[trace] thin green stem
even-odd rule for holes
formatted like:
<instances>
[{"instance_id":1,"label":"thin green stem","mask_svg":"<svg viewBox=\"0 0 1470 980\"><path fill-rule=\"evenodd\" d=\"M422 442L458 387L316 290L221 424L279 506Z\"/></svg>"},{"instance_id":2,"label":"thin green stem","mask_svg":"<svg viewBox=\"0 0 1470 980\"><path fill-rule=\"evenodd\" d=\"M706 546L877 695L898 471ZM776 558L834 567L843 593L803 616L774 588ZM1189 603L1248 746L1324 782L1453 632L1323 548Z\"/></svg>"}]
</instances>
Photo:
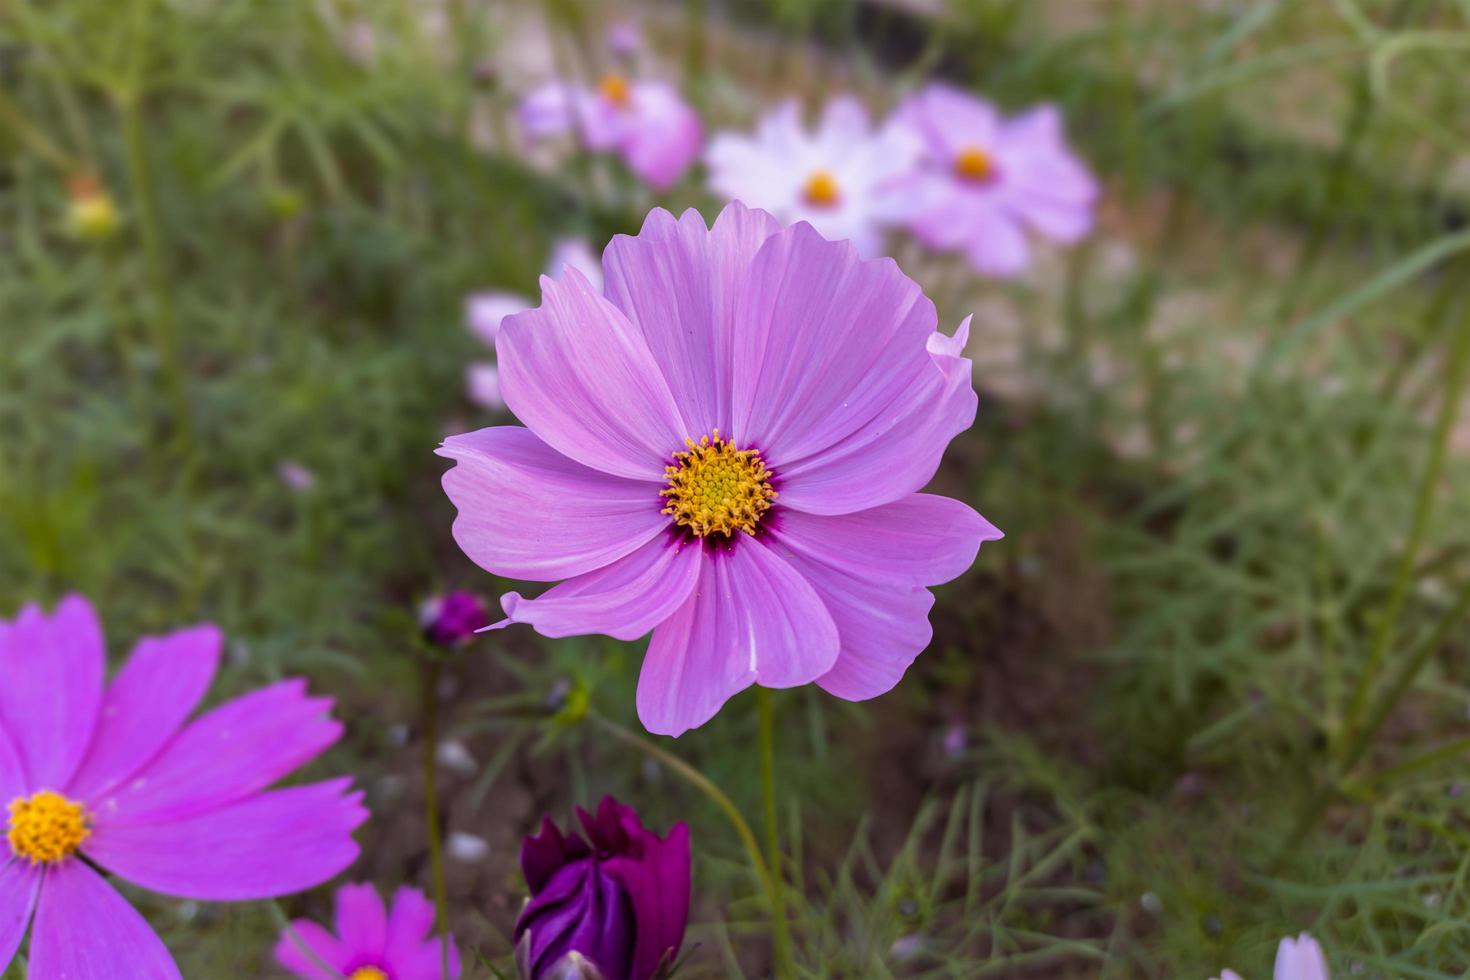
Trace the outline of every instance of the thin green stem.
<instances>
[{"instance_id":1,"label":"thin green stem","mask_svg":"<svg viewBox=\"0 0 1470 980\"><path fill-rule=\"evenodd\" d=\"M778 978L789 978L795 975L790 932L785 906L784 883L781 870L781 857L775 779L775 741L772 693L769 688L757 686L757 695L762 788L766 836L767 858L772 885L773 942L776 974Z\"/></svg>"},{"instance_id":2,"label":"thin green stem","mask_svg":"<svg viewBox=\"0 0 1470 980\"><path fill-rule=\"evenodd\" d=\"M437 794L437 691L442 663L436 657L428 657L424 661L422 702L423 712L422 730L423 746L424 802L437 926L440 936L442 977L449 978L449 935L448 908Z\"/></svg>"}]
</instances>

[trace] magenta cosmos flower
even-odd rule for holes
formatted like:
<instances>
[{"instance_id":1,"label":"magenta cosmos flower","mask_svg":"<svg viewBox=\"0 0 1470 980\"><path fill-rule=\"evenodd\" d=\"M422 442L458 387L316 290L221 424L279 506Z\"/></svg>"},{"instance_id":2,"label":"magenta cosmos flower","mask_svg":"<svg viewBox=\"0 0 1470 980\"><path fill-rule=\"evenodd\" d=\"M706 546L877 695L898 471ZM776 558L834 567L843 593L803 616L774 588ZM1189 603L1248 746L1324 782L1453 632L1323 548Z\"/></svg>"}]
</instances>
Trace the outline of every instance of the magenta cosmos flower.
<instances>
[{"instance_id":1,"label":"magenta cosmos flower","mask_svg":"<svg viewBox=\"0 0 1470 980\"><path fill-rule=\"evenodd\" d=\"M836 97L828 103L815 129L808 131L802 124L801 111L796 101L787 102L764 117L753 134L720 133L713 138L705 155L711 188L722 197L766 210L785 223L806 220L825 238L851 240L864 257L881 254L882 228L906 215L906 200L895 192L895 181L911 170L918 144L905 127L889 126L875 130L865 106L853 97Z\"/></svg>"},{"instance_id":2,"label":"magenta cosmos flower","mask_svg":"<svg viewBox=\"0 0 1470 980\"><path fill-rule=\"evenodd\" d=\"M0 842L0 972L12 960L30 924L29 980L157 980L181 975L161 940L97 869L166 895L205 900L265 899L313 887L350 865L359 851L350 834L368 816L346 778L268 791L269 786L310 760L338 739L342 727L327 716L331 701L306 697L303 681L286 681L237 698L185 723L211 683L219 658L221 634L211 625L141 639L122 668L104 688L105 650L100 624L87 600L70 596L49 617L33 605L0 626L0 799L7 803Z\"/></svg>"},{"instance_id":3,"label":"magenta cosmos flower","mask_svg":"<svg viewBox=\"0 0 1470 980\"><path fill-rule=\"evenodd\" d=\"M970 361L961 355L969 320L951 338L936 332L936 308L891 260L862 261L850 244L829 242L804 223L783 230L768 214L735 203L709 229L693 209L677 219L661 209L650 213L638 237L616 236L603 255L606 296L573 271L561 283L542 278L543 306L506 319L497 346L507 404L527 427L496 427L452 437L438 451L458 464L444 476L444 489L458 509L454 537L468 556L493 574L562 583L531 600L512 591L501 599L509 623L527 623L548 637L602 632L627 641L653 631L638 683L638 711L648 730L675 736L710 719L728 698L753 683L781 689L813 682L850 701L889 691L929 641L930 587L967 570L981 542L1001 534L963 502L916 492L933 476L948 440L971 424L976 410Z\"/></svg>"},{"instance_id":4,"label":"magenta cosmos flower","mask_svg":"<svg viewBox=\"0 0 1470 980\"><path fill-rule=\"evenodd\" d=\"M698 116L671 84L651 80L632 80L620 74L610 73L593 89L586 89L563 80L554 80L528 94L518 109L522 128L532 139L573 131L592 151L617 153L639 179L658 191L673 186L699 154L703 130Z\"/></svg>"},{"instance_id":5,"label":"magenta cosmos flower","mask_svg":"<svg viewBox=\"0 0 1470 980\"><path fill-rule=\"evenodd\" d=\"M904 186L912 196L909 227L923 243L938 250L962 250L976 270L986 275L1013 276L1025 271L1030 259L1027 229L1061 243L1075 243L1091 231L1098 184L1087 168L1067 147L1058 110L1044 105L1006 120L989 103L950 87L935 83L904 101L895 118L916 136L922 148L921 162Z\"/></svg>"},{"instance_id":6,"label":"magenta cosmos flower","mask_svg":"<svg viewBox=\"0 0 1470 980\"><path fill-rule=\"evenodd\" d=\"M1284 938L1279 945L1273 971L1273 980L1330 980L1327 962L1321 947L1313 937L1306 933L1302 933L1298 936ZM1233 971L1226 969L1217 980L1241 980L1240 976Z\"/></svg>"},{"instance_id":7,"label":"magenta cosmos flower","mask_svg":"<svg viewBox=\"0 0 1470 980\"><path fill-rule=\"evenodd\" d=\"M447 980L443 972L444 944L430 935L435 921L435 908L422 891L409 887L399 887L388 910L372 884L345 884L335 894L335 935L313 921L298 918L281 934L275 952L278 962L296 976L318 980ZM447 948L450 980L460 976L459 954L451 941Z\"/></svg>"},{"instance_id":8,"label":"magenta cosmos flower","mask_svg":"<svg viewBox=\"0 0 1470 980\"><path fill-rule=\"evenodd\" d=\"M587 836L564 834L548 819L543 819L541 834L525 838L521 852L522 867L531 895L515 926L517 961L522 980L558 980L582 959L596 970L579 972L607 980L649 980L675 960L688 922L691 886L691 857L688 828L680 822L663 838L644 828L635 810L607 796L602 799L595 817L579 807L576 812Z\"/></svg>"}]
</instances>

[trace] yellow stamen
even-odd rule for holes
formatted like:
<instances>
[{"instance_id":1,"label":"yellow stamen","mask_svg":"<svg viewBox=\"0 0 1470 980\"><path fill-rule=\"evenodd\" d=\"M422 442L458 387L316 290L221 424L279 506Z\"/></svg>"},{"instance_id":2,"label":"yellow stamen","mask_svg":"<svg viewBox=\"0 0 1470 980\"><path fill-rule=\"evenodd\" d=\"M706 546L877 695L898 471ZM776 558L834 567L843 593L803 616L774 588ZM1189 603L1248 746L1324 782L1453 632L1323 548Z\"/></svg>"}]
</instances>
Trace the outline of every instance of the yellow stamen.
<instances>
[{"instance_id":1,"label":"yellow stamen","mask_svg":"<svg viewBox=\"0 0 1470 980\"><path fill-rule=\"evenodd\" d=\"M54 864L72 856L91 833L91 818L83 805L50 790L43 790L27 798L17 798L8 805L9 825L7 838L11 851L35 864Z\"/></svg>"},{"instance_id":2,"label":"yellow stamen","mask_svg":"<svg viewBox=\"0 0 1470 980\"><path fill-rule=\"evenodd\" d=\"M599 84L599 90L601 95L616 108L624 108L630 103L631 91L628 80L622 76L615 74L609 74L604 76Z\"/></svg>"},{"instance_id":3,"label":"yellow stamen","mask_svg":"<svg viewBox=\"0 0 1470 980\"><path fill-rule=\"evenodd\" d=\"M818 170L811 174L804 187L804 198L810 204L817 207L833 207L840 201L840 191L834 175L828 170Z\"/></svg>"},{"instance_id":4,"label":"yellow stamen","mask_svg":"<svg viewBox=\"0 0 1470 980\"><path fill-rule=\"evenodd\" d=\"M976 182L983 182L995 177L995 164L993 158L983 149L971 146L966 148L957 155L954 161L953 168L955 175L961 179Z\"/></svg>"},{"instance_id":5,"label":"yellow stamen","mask_svg":"<svg viewBox=\"0 0 1470 980\"><path fill-rule=\"evenodd\" d=\"M686 438L687 450L673 454L678 464L666 467L667 488L659 494L669 499L661 512L672 516L676 525L688 527L693 534L702 537L717 533L730 537L738 530L752 535L777 494L770 484L771 473L766 468L757 449L737 450L733 441L722 440L716 428L712 436L703 436L698 443Z\"/></svg>"},{"instance_id":6,"label":"yellow stamen","mask_svg":"<svg viewBox=\"0 0 1470 980\"><path fill-rule=\"evenodd\" d=\"M374 966L364 966L355 970L349 975L348 980L390 980L388 974L383 970Z\"/></svg>"}]
</instances>

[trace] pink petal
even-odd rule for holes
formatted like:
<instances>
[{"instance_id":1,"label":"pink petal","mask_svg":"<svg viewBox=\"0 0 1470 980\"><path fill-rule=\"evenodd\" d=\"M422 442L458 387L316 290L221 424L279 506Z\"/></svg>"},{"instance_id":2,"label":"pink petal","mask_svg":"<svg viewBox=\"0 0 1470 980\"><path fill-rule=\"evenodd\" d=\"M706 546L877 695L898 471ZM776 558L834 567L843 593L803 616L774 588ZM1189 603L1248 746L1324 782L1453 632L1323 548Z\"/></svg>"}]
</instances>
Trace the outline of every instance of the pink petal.
<instances>
[{"instance_id":1,"label":"pink petal","mask_svg":"<svg viewBox=\"0 0 1470 980\"><path fill-rule=\"evenodd\" d=\"M937 322L934 306L890 259L862 261L851 244L827 242L808 225L801 223L768 239L757 254L736 301L732 433L739 443L759 447L779 477L782 464L833 446L860 430L932 368L924 347Z\"/></svg>"},{"instance_id":2,"label":"pink petal","mask_svg":"<svg viewBox=\"0 0 1470 980\"><path fill-rule=\"evenodd\" d=\"M284 967L296 975L311 980L340 980L346 973L351 957L334 936L317 923L302 918L291 922L289 929L283 930L275 949L276 960Z\"/></svg>"},{"instance_id":3,"label":"pink petal","mask_svg":"<svg viewBox=\"0 0 1470 980\"><path fill-rule=\"evenodd\" d=\"M293 678L231 700L200 717L171 740L151 763L124 782L90 801L93 812L110 826L179 820L252 795L310 761L339 738L343 727L329 717L331 699L306 697L306 682Z\"/></svg>"},{"instance_id":4,"label":"pink petal","mask_svg":"<svg viewBox=\"0 0 1470 980\"><path fill-rule=\"evenodd\" d=\"M30 950L29 977L33 980L167 980L182 976L161 940L139 913L91 868L79 860L67 860L47 870L35 917Z\"/></svg>"},{"instance_id":5,"label":"pink petal","mask_svg":"<svg viewBox=\"0 0 1470 980\"><path fill-rule=\"evenodd\" d=\"M505 405L501 392L498 366L491 362L473 362L466 367L466 395L472 402L492 411L504 410Z\"/></svg>"},{"instance_id":6,"label":"pink petal","mask_svg":"<svg viewBox=\"0 0 1470 980\"><path fill-rule=\"evenodd\" d=\"M579 272L570 268L561 282L542 277L543 305L504 320L496 347L505 401L518 418L550 446L584 465L618 476L660 483L668 455L682 446L688 430L644 337L618 309L600 295Z\"/></svg>"},{"instance_id":7,"label":"pink petal","mask_svg":"<svg viewBox=\"0 0 1470 980\"><path fill-rule=\"evenodd\" d=\"M699 154L702 140L702 127L699 117L671 86L655 82L644 82L634 86L631 96L635 112L620 146L621 155L635 175L655 190L664 190L675 184Z\"/></svg>"},{"instance_id":8,"label":"pink petal","mask_svg":"<svg viewBox=\"0 0 1470 980\"><path fill-rule=\"evenodd\" d=\"M3 807L16 797L28 794L29 784L18 749L4 727L0 727L0 812L3 812ZM0 857L6 852L0 850Z\"/></svg>"},{"instance_id":9,"label":"pink petal","mask_svg":"<svg viewBox=\"0 0 1470 980\"><path fill-rule=\"evenodd\" d=\"M642 333L690 427L685 435L695 438L729 425L733 318L733 284L743 279L760 245L781 228L768 214L733 203L723 210L711 230L694 208L677 219L661 208L651 211L637 237L616 235L605 250L606 295Z\"/></svg>"},{"instance_id":10,"label":"pink petal","mask_svg":"<svg viewBox=\"0 0 1470 980\"><path fill-rule=\"evenodd\" d=\"M367 818L360 792L347 792L351 781L345 778L266 792L220 808L179 820L117 826L101 821L82 848L87 857L137 885L169 895L202 900L252 900L276 897L311 888L335 876L353 862L360 852L350 833Z\"/></svg>"},{"instance_id":11,"label":"pink petal","mask_svg":"<svg viewBox=\"0 0 1470 980\"><path fill-rule=\"evenodd\" d=\"M493 349L502 321L506 317L530 308L534 305L531 300L517 294L494 291L471 294L466 301L466 325L480 340Z\"/></svg>"},{"instance_id":12,"label":"pink petal","mask_svg":"<svg viewBox=\"0 0 1470 980\"><path fill-rule=\"evenodd\" d=\"M640 675L637 697L639 717L650 732L676 736L709 720L729 698L752 683L779 689L809 683L830 670L837 656L838 640L835 622L809 583L758 539L742 536L727 550L707 550L698 585L683 606L655 630Z\"/></svg>"},{"instance_id":13,"label":"pink petal","mask_svg":"<svg viewBox=\"0 0 1470 980\"><path fill-rule=\"evenodd\" d=\"M929 363L907 389L896 389L889 404L842 442L779 467L779 504L792 510L818 514L852 513L901 499L924 486L931 479L950 440L973 423L978 399L973 389L971 360L961 356L970 321L966 319L952 338L936 332L931 334L921 358Z\"/></svg>"},{"instance_id":14,"label":"pink petal","mask_svg":"<svg viewBox=\"0 0 1470 980\"><path fill-rule=\"evenodd\" d=\"M656 484L621 479L579 464L549 447L529 430L514 426L488 428L448 438L437 453L458 463L443 476L443 488L458 510L452 534L464 553L488 572L515 578L545 581L575 576L600 568L638 549L669 525Z\"/></svg>"},{"instance_id":15,"label":"pink petal","mask_svg":"<svg viewBox=\"0 0 1470 980\"><path fill-rule=\"evenodd\" d=\"M518 122L527 136L534 140L568 131L573 127L576 89L569 83L558 80L553 80L528 93L517 107Z\"/></svg>"},{"instance_id":16,"label":"pink petal","mask_svg":"<svg viewBox=\"0 0 1470 980\"><path fill-rule=\"evenodd\" d=\"M1030 249L1023 230L1016 220L997 203L986 198L976 197L966 205L965 217L961 218L967 230L968 242L965 250L967 258L973 268L981 274L1001 278L1012 278L1024 272L1030 261Z\"/></svg>"},{"instance_id":17,"label":"pink petal","mask_svg":"<svg viewBox=\"0 0 1470 980\"><path fill-rule=\"evenodd\" d=\"M826 692L849 701L863 701L886 693L898 684L909 666L928 646L933 633L927 616L934 602L931 592L920 588L900 588L876 584L835 572L820 575L811 564L793 558L792 563L800 572L812 574L811 582L831 614L839 631L840 651L832 669L815 681Z\"/></svg>"},{"instance_id":18,"label":"pink petal","mask_svg":"<svg viewBox=\"0 0 1470 980\"><path fill-rule=\"evenodd\" d=\"M38 867L23 859L12 859L8 848L0 840L0 975L4 975L20 945L30 921L42 875Z\"/></svg>"},{"instance_id":19,"label":"pink petal","mask_svg":"<svg viewBox=\"0 0 1470 980\"><path fill-rule=\"evenodd\" d=\"M105 644L98 619L86 599L73 595L62 600L48 618L37 606L27 606L0 636L0 722L8 731L21 758L31 790L63 788L71 778L91 742L101 696L105 663Z\"/></svg>"},{"instance_id":20,"label":"pink petal","mask_svg":"<svg viewBox=\"0 0 1470 980\"><path fill-rule=\"evenodd\" d=\"M501 600L507 619L496 626L527 623L544 636L553 637L600 633L624 640L638 639L670 616L686 600L699 577L701 548L664 535L609 565L558 584L535 599L525 599L515 592L507 593Z\"/></svg>"},{"instance_id":21,"label":"pink petal","mask_svg":"<svg viewBox=\"0 0 1470 980\"><path fill-rule=\"evenodd\" d=\"M435 923L436 913L434 906L420 889L404 886L398 889L394 896L386 927L386 959L395 966L400 960L408 959L424 945ZM439 944L434 943L436 953Z\"/></svg>"},{"instance_id":22,"label":"pink petal","mask_svg":"<svg viewBox=\"0 0 1470 980\"><path fill-rule=\"evenodd\" d=\"M344 949L354 956L381 962L387 945L387 914L383 903L372 883L345 884L338 889L335 896L335 925L337 934Z\"/></svg>"},{"instance_id":23,"label":"pink petal","mask_svg":"<svg viewBox=\"0 0 1470 980\"><path fill-rule=\"evenodd\" d=\"M444 980L442 952L439 939L435 939L420 947L414 952L391 962L395 969L394 980ZM452 941L448 947L448 980L457 980L461 971L461 963L459 953Z\"/></svg>"},{"instance_id":24,"label":"pink petal","mask_svg":"<svg viewBox=\"0 0 1470 980\"><path fill-rule=\"evenodd\" d=\"M1306 933L1301 933L1297 938L1284 938L1280 944L1274 966L1274 980L1329 980L1327 964L1321 947L1313 937Z\"/></svg>"},{"instance_id":25,"label":"pink petal","mask_svg":"<svg viewBox=\"0 0 1470 980\"><path fill-rule=\"evenodd\" d=\"M214 625L202 625L162 636L142 638L104 693L96 734L89 752L67 790L73 796L86 799L94 798L146 765L181 726L207 692L218 664L223 635Z\"/></svg>"},{"instance_id":26,"label":"pink petal","mask_svg":"<svg viewBox=\"0 0 1470 980\"><path fill-rule=\"evenodd\" d=\"M995 145L1001 129L1001 117L990 104L959 89L943 84L932 84L904 102L898 111L898 119L921 135L938 164L947 167L957 154L970 147L989 149Z\"/></svg>"}]
</instances>

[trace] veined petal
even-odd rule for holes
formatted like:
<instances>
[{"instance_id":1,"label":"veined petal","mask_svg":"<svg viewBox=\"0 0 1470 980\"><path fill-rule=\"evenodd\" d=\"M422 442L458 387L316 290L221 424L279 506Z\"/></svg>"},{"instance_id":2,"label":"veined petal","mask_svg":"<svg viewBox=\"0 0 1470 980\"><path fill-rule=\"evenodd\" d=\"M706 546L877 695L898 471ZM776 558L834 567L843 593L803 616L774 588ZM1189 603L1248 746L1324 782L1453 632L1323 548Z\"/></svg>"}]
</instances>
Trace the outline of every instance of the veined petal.
<instances>
[{"instance_id":1,"label":"veined petal","mask_svg":"<svg viewBox=\"0 0 1470 980\"><path fill-rule=\"evenodd\" d=\"M642 334L575 269L568 268L561 282L542 276L542 306L504 319L497 342L503 397L516 416L549 445L584 465L622 477L659 483L669 454L682 445L688 431L667 384Z\"/></svg>"},{"instance_id":2,"label":"veined petal","mask_svg":"<svg viewBox=\"0 0 1470 980\"><path fill-rule=\"evenodd\" d=\"M319 924L305 919L292 920L288 929L283 930L275 949L276 960L294 974L307 980L340 980L345 975L351 959L338 940Z\"/></svg>"},{"instance_id":3,"label":"veined petal","mask_svg":"<svg viewBox=\"0 0 1470 980\"><path fill-rule=\"evenodd\" d=\"M29 861L12 857L4 843L0 840L0 975L4 974L20 945L29 924L42 877L42 871Z\"/></svg>"},{"instance_id":4,"label":"veined petal","mask_svg":"<svg viewBox=\"0 0 1470 980\"><path fill-rule=\"evenodd\" d=\"M3 726L0 726L0 809L18 796L27 795L30 787L18 749ZM5 851L0 849L0 861L4 861Z\"/></svg>"},{"instance_id":5,"label":"veined petal","mask_svg":"<svg viewBox=\"0 0 1470 980\"><path fill-rule=\"evenodd\" d=\"M626 641L639 638L668 618L685 601L698 579L702 546L663 535L609 565L558 584L535 599L525 599L515 592L507 593L501 600L507 618L496 627L524 622L549 638L600 632Z\"/></svg>"},{"instance_id":6,"label":"veined petal","mask_svg":"<svg viewBox=\"0 0 1470 980\"><path fill-rule=\"evenodd\" d=\"M838 649L837 629L829 613L809 583L758 539L742 536L727 550L708 551L694 592L677 611L654 631L639 679L637 702L640 719L650 732L676 736L709 720L731 696L753 683L782 689L810 682L830 670Z\"/></svg>"},{"instance_id":7,"label":"veined petal","mask_svg":"<svg viewBox=\"0 0 1470 980\"><path fill-rule=\"evenodd\" d=\"M140 914L91 868L79 860L68 860L47 869L37 908L30 949L29 976L35 980L181 980L181 974L161 940Z\"/></svg>"},{"instance_id":8,"label":"veined petal","mask_svg":"<svg viewBox=\"0 0 1470 980\"><path fill-rule=\"evenodd\" d=\"M452 535L466 555L487 571L516 578L545 581L575 576L603 567L638 549L667 526L656 484L623 479L587 467L550 448L528 429L513 426L488 428L448 438L437 453L458 463L442 477L444 490L458 509Z\"/></svg>"},{"instance_id":9,"label":"veined petal","mask_svg":"<svg viewBox=\"0 0 1470 980\"><path fill-rule=\"evenodd\" d=\"M62 600L48 618L37 606L27 606L0 636L0 722L9 732L32 789L58 789L65 786L76 771L92 739L101 697L105 664L105 646L101 628L91 604L75 594Z\"/></svg>"},{"instance_id":10,"label":"veined petal","mask_svg":"<svg viewBox=\"0 0 1470 980\"><path fill-rule=\"evenodd\" d=\"M105 693L92 746L67 791L76 798L92 799L131 775L149 762L187 719L209 688L218 664L222 640L218 627L203 625L140 640L120 671L114 676Z\"/></svg>"},{"instance_id":11,"label":"veined petal","mask_svg":"<svg viewBox=\"0 0 1470 980\"><path fill-rule=\"evenodd\" d=\"M360 792L349 792L350 780L345 778L267 792L184 819L117 826L101 821L81 849L89 858L137 885L172 896L215 901L266 899L307 889L331 878L349 866L360 852L351 834L367 817Z\"/></svg>"}]
</instances>

